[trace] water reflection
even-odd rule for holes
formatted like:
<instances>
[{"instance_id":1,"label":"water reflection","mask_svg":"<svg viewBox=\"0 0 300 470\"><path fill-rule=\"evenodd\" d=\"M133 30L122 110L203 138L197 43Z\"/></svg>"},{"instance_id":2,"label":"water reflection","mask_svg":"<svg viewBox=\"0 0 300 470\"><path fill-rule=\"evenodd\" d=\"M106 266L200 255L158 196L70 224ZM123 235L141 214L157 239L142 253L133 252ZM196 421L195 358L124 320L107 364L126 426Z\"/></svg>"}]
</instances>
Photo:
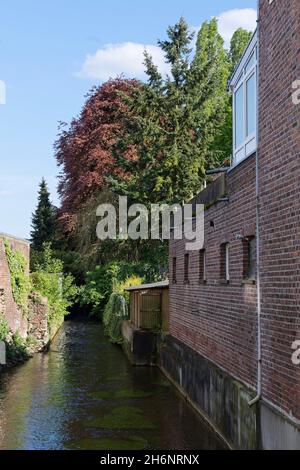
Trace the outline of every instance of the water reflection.
<instances>
[{"instance_id":1,"label":"water reflection","mask_svg":"<svg viewBox=\"0 0 300 470\"><path fill-rule=\"evenodd\" d=\"M112 345L104 337L101 325L88 323L66 322L54 341L48 354L39 354L25 364L2 374L0 378L0 449L103 449L108 450L121 449L219 449L223 446L215 435L156 368L133 368L127 361L120 348Z\"/></svg>"}]
</instances>

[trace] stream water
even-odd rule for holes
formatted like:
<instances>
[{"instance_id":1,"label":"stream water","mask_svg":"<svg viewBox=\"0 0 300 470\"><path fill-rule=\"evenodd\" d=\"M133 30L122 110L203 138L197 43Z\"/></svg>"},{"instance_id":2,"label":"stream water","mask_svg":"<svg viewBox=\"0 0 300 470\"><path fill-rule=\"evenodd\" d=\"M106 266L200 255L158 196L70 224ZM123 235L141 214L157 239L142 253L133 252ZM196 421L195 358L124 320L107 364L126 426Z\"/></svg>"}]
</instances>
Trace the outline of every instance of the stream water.
<instances>
[{"instance_id":1,"label":"stream water","mask_svg":"<svg viewBox=\"0 0 300 470\"><path fill-rule=\"evenodd\" d=\"M1 373L0 378L0 449L53 450L65 449L126 450L148 449L157 450L222 449L223 445L218 438L194 410L156 368L132 367L119 347L110 344L103 334L102 326L94 323L74 322L66 322L54 340L48 353L38 354L23 365Z\"/></svg>"}]
</instances>

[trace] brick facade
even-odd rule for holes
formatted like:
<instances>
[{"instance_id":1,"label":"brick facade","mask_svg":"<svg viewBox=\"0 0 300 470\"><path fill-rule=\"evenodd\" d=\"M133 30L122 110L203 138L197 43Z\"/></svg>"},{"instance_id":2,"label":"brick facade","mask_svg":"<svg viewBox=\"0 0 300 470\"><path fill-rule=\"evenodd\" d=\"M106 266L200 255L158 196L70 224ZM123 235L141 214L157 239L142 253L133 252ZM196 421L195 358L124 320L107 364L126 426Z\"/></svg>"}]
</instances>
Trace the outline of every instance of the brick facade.
<instances>
[{"instance_id":1,"label":"brick facade","mask_svg":"<svg viewBox=\"0 0 300 470\"><path fill-rule=\"evenodd\" d=\"M249 385L255 386L257 370L256 361L256 285L245 280L243 274L244 269L243 262L244 244L242 239L236 239L240 235L250 237L255 235L255 156L252 156L226 175L228 202L217 202L205 211L205 237L206 281L201 280L199 251L189 251L189 283L184 282L185 240L170 241L170 334L194 349ZM221 274L221 252L223 243L229 243L230 257L229 284ZM173 276L173 258L176 258L176 283L172 282Z\"/></svg>"},{"instance_id":2,"label":"brick facade","mask_svg":"<svg viewBox=\"0 0 300 470\"><path fill-rule=\"evenodd\" d=\"M291 359L291 344L300 337L300 200L299 192L300 174L300 106L292 103L292 83L300 78L300 0L275 0L270 6L267 1L260 1L260 61L259 74L260 118L259 125L260 199L262 302L262 354L263 396L291 415L300 419L300 366L293 365Z\"/></svg>"},{"instance_id":3,"label":"brick facade","mask_svg":"<svg viewBox=\"0 0 300 470\"><path fill-rule=\"evenodd\" d=\"M300 0L274 0L270 5L268 0L260 0L259 63L259 86L260 106L258 159L259 163L261 255L262 335L262 398L296 422L300 419L300 367L292 364L292 342L300 338L300 202L299 193L300 169L300 107L292 104L292 82L300 79ZM254 281L246 278L248 247L245 243L245 237L250 240L256 233L256 155L252 155L226 174L226 193L229 202L219 202L215 199L205 211L205 242L206 276L204 280L198 251L191 251L189 258L189 282L184 282L185 241L170 240L170 334L238 379L253 388L257 388L257 287ZM229 243L229 282L224 275L224 243ZM221 185L216 179L211 186ZM174 265L177 269L176 276L172 273Z\"/></svg>"},{"instance_id":4,"label":"brick facade","mask_svg":"<svg viewBox=\"0 0 300 470\"><path fill-rule=\"evenodd\" d=\"M28 273L29 271L29 259L30 247L29 242L15 238L11 236L3 234L0 234L0 307L0 311L5 317L12 332L19 331L21 335L25 337L27 333L27 320L17 306L13 298L11 286L10 274L5 251L4 242L5 238L9 243L12 249L21 252L24 256L28 263Z\"/></svg>"}]
</instances>

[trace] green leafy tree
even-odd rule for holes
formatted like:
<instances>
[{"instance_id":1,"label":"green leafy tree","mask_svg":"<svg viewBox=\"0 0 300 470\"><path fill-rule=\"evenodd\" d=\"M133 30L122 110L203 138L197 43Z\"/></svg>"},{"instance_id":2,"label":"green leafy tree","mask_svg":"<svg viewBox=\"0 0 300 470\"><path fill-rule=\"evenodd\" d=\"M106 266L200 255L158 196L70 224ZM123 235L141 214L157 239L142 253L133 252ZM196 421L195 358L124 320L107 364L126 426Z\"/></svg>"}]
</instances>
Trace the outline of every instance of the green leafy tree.
<instances>
[{"instance_id":1,"label":"green leafy tree","mask_svg":"<svg viewBox=\"0 0 300 470\"><path fill-rule=\"evenodd\" d=\"M68 314L68 308L72 306L77 295L77 288L74 283L74 278L69 274L64 274L63 270L64 267L62 261L56 258L55 257L49 243L44 243L42 249L41 254L39 259L34 267L34 271L31 275L32 284L34 292L48 298L49 313L48 318L49 330L52 331L52 327L60 323L63 318Z\"/></svg>"},{"instance_id":2,"label":"green leafy tree","mask_svg":"<svg viewBox=\"0 0 300 470\"><path fill-rule=\"evenodd\" d=\"M232 73L239 62L252 36L252 32L246 30L242 28L238 28L234 33L231 40L230 46L229 57L231 65L231 71Z\"/></svg>"},{"instance_id":3,"label":"green leafy tree","mask_svg":"<svg viewBox=\"0 0 300 470\"><path fill-rule=\"evenodd\" d=\"M225 119L223 125L216 133L215 138L211 147L211 151L216 155L220 166L226 166L230 164L230 156L232 153L232 98L229 93L225 99L226 118ZM252 33L242 28L238 28L232 36L230 47L228 54L228 60L231 74L233 73L241 58L251 38Z\"/></svg>"},{"instance_id":4,"label":"green leafy tree","mask_svg":"<svg viewBox=\"0 0 300 470\"><path fill-rule=\"evenodd\" d=\"M182 17L177 24L167 29L167 40L158 42L170 67L170 74L166 77L161 75L149 54L145 53L145 62L148 84L134 91L134 99L130 98L133 119L128 124L128 138L137 150L137 159L129 160L122 157L122 150L127 144L122 141L119 149L119 164L131 175L128 180L115 183L115 189L129 195L131 199L141 202L165 202L169 203L187 201L200 190L204 182L207 169L215 163L216 158L210 148L218 131L223 126L226 114L226 86L229 75L229 67L227 55L223 45L223 40L219 34L216 19L204 23L199 31L194 58L191 57L193 37L185 21Z\"/></svg>"},{"instance_id":5,"label":"green leafy tree","mask_svg":"<svg viewBox=\"0 0 300 470\"><path fill-rule=\"evenodd\" d=\"M55 235L55 219L56 221L55 213L55 209L50 200L50 194L48 190L47 184L44 178L43 178L39 186L38 199L38 204L35 212L32 216L32 224L31 239L32 247L37 250L41 250L44 243L49 242L53 242Z\"/></svg>"}]
</instances>

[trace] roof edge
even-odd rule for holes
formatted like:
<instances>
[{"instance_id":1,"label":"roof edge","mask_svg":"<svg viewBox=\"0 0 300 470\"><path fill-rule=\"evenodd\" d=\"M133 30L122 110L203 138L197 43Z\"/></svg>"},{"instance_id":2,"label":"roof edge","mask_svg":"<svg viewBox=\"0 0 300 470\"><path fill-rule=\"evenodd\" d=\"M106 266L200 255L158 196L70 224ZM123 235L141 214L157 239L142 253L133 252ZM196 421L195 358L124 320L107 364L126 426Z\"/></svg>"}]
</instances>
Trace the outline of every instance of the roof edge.
<instances>
[{"instance_id":1,"label":"roof edge","mask_svg":"<svg viewBox=\"0 0 300 470\"><path fill-rule=\"evenodd\" d=\"M169 280L159 282L150 284L144 284L136 286L133 286L126 289L125 290L130 292L135 291L152 289L161 288L165 288L169 287Z\"/></svg>"},{"instance_id":2,"label":"roof edge","mask_svg":"<svg viewBox=\"0 0 300 470\"><path fill-rule=\"evenodd\" d=\"M252 36L245 50L232 75L229 80L228 85L229 89L234 83L236 78L240 73L243 68L246 61L247 56L254 46L257 41L257 38L258 28L256 28L252 35Z\"/></svg>"},{"instance_id":3,"label":"roof edge","mask_svg":"<svg viewBox=\"0 0 300 470\"><path fill-rule=\"evenodd\" d=\"M0 238L7 238L22 242L27 244L30 245L30 241L23 238L12 235L7 233L1 232L0 233Z\"/></svg>"}]
</instances>

